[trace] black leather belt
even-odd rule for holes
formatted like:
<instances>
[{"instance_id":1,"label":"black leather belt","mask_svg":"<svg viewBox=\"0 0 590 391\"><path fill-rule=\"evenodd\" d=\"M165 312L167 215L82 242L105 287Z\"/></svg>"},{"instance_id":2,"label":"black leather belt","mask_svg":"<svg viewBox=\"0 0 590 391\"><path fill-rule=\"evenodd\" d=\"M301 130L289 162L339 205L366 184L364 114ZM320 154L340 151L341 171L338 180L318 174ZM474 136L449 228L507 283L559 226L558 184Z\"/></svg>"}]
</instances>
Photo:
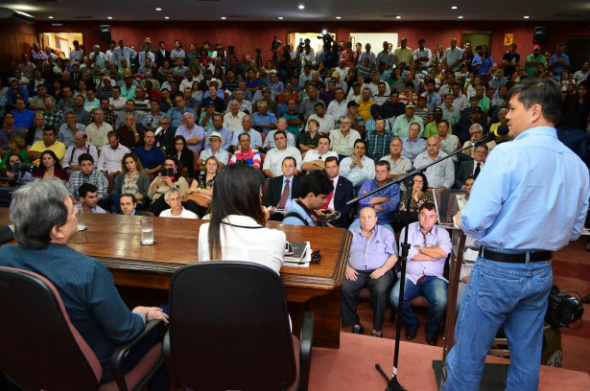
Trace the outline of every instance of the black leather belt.
<instances>
[{"instance_id":1,"label":"black leather belt","mask_svg":"<svg viewBox=\"0 0 590 391\"><path fill-rule=\"evenodd\" d=\"M525 263L527 258L527 253L530 254L530 262L550 261L552 258L553 251L533 251L517 253L509 253L511 254L496 252L482 247L480 250L479 255L483 258L490 260L502 262L519 263Z\"/></svg>"}]
</instances>

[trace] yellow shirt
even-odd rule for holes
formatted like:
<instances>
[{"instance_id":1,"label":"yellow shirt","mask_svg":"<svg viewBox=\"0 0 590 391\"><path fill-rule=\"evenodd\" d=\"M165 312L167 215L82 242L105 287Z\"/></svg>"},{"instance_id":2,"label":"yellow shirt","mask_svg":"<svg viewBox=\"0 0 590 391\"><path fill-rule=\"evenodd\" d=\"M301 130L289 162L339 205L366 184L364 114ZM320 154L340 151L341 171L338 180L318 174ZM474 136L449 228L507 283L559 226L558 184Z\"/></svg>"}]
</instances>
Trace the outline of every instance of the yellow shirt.
<instances>
[{"instance_id":1,"label":"yellow shirt","mask_svg":"<svg viewBox=\"0 0 590 391\"><path fill-rule=\"evenodd\" d=\"M49 147L45 145L44 141L37 141L30 147L29 151L36 152L43 152L47 150L53 151L61 163L61 161L65 154L66 150L65 144L59 141L55 141L55 143Z\"/></svg>"},{"instance_id":2,"label":"yellow shirt","mask_svg":"<svg viewBox=\"0 0 590 391\"><path fill-rule=\"evenodd\" d=\"M359 106L358 109L358 114L362 117L365 122L372 118L370 111L371 106L377 103L371 100L370 99L367 103L361 99L361 100L358 101Z\"/></svg>"}]
</instances>

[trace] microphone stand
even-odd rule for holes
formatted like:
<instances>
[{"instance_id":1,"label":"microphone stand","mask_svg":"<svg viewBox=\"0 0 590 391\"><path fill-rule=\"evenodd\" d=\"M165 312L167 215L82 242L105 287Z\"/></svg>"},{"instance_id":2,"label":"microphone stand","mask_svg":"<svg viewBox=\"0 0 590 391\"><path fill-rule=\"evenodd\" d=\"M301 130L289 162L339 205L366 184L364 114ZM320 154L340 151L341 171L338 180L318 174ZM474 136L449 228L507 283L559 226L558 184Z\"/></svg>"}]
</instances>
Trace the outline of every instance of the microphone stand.
<instances>
[{"instance_id":1,"label":"microphone stand","mask_svg":"<svg viewBox=\"0 0 590 391\"><path fill-rule=\"evenodd\" d=\"M358 201L378 192L385 188L404 182L406 189L405 233L403 241L401 245L401 255L399 260L401 263L400 287L398 305L398 313L403 307L407 259L410 246L408 242L408 228L410 217L410 207L412 196L411 189L413 185L413 177L418 174L422 173L430 167L476 146L492 141L496 138L492 133L489 133L477 141L473 142L468 146L460 149L446 156L441 157L426 165L415 169L409 172L405 175L383 186L365 194L357 197L347 202L348 205L358 202ZM387 386L386 391L403 391L407 390L398 382L398 371L399 349L401 334L401 325L403 316L398 314L396 326L396 332L394 350L392 377L390 379L386 374L379 363L375 364L375 368L384 378L387 382Z\"/></svg>"}]
</instances>

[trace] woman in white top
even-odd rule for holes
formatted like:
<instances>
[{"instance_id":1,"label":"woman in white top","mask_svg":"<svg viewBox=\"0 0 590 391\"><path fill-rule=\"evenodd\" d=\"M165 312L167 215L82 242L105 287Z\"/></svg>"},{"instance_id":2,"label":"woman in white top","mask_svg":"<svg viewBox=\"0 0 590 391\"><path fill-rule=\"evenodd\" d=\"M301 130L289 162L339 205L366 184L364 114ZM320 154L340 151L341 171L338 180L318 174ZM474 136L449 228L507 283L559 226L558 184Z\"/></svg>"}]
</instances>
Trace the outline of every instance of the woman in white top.
<instances>
[{"instance_id":1,"label":"woman in white top","mask_svg":"<svg viewBox=\"0 0 590 391\"><path fill-rule=\"evenodd\" d=\"M253 262L267 266L279 273L283 263L284 251L286 240L285 234L280 230L265 228L266 221L269 217L269 213L262 204L261 197L264 180L261 172L247 165L237 164L224 167L215 178L211 208L211 222L200 226L198 249L199 261L220 260Z\"/></svg>"}]
</instances>

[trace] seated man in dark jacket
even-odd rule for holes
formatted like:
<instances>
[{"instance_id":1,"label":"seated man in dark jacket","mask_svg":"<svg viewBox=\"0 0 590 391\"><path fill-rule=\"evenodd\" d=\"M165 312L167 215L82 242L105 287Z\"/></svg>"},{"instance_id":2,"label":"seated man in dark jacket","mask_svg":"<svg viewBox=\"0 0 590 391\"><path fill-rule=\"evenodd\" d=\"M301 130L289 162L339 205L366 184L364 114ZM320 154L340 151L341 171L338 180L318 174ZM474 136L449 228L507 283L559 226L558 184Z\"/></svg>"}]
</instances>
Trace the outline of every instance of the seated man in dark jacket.
<instances>
[{"instance_id":1,"label":"seated man in dark jacket","mask_svg":"<svg viewBox=\"0 0 590 391\"><path fill-rule=\"evenodd\" d=\"M284 215L284 211L288 209L292 201L298 198L300 194L300 179L294 175L296 168L297 170L295 157L284 157L281 168L283 175L270 179L268 189L263 201L263 205L270 208L271 214L270 220L282 221Z\"/></svg>"},{"instance_id":2,"label":"seated man in dark jacket","mask_svg":"<svg viewBox=\"0 0 590 391\"><path fill-rule=\"evenodd\" d=\"M68 243L77 231L77 210L73 204L68 191L60 180L54 179L33 182L23 186L14 192L11 204L10 218L14 222L16 245L6 245L0 248L0 266L19 268L37 273L45 277L53 283L59 292L71 321L100 361L103 373L101 383L113 381L110 360L116 346L130 342L142 332L146 322L155 319L160 319L167 322L168 316L158 307L137 307L130 311L121 298L116 288L111 274L103 264L94 258L82 254L69 247Z\"/></svg>"}]
</instances>

